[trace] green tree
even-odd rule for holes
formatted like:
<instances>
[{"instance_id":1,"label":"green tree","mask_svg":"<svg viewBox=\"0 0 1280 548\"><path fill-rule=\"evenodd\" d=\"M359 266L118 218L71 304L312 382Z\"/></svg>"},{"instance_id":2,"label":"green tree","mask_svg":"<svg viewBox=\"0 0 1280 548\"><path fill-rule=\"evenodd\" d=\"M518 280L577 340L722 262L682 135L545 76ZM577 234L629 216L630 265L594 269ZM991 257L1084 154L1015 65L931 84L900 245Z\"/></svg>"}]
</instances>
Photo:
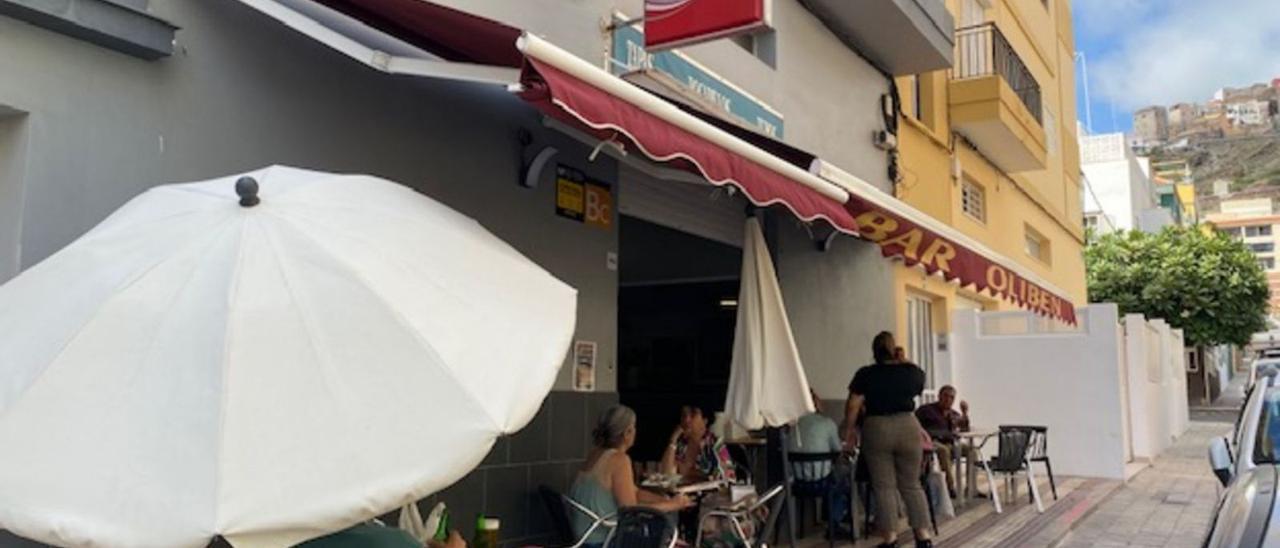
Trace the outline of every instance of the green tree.
<instances>
[{"instance_id":1,"label":"green tree","mask_svg":"<svg viewBox=\"0 0 1280 548\"><path fill-rule=\"evenodd\" d=\"M1156 235L1136 231L1112 233L1093 238L1085 249L1089 301L1094 302L1115 302L1122 314L1139 313L1147 317L1164 319L1173 327L1183 329L1187 345L1247 344L1252 334L1266 329L1269 289L1265 274L1252 253L1239 240L1216 234L1206 234L1197 228L1169 227Z\"/></svg>"}]
</instances>

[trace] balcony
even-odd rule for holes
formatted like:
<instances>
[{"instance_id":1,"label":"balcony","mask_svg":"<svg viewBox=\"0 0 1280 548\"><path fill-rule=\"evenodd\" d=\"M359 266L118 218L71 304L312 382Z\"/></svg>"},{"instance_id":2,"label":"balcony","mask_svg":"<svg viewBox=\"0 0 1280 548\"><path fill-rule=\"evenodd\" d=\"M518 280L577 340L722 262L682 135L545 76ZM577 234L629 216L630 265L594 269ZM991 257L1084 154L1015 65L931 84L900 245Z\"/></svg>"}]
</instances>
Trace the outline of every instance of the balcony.
<instances>
[{"instance_id":1,"label":"balcony","mask_svg":"<svg viewBox=\"0 0 1280 548\"><path fill-rule=\"evenodd\" d=\"M941 0L801 0L802 4L815 15L848 47L864 56L879 68L893 75L907 75L951 68L954 40L954 20Z\"/></svg>"},{"instance_id":2,"label":"balcony","mask_svg":"<svg viewBox=\"0 0 1280 548\"><path fill-rule=\"evenodd\" d=\"M985 156L1007 173L1041 169L1045 167L1047 153L1045 132L1042 120L1041 91L1037 81L997 27L990 22L957 30L955 63L949 85L950 109L953 128L977 146Z\"/></svg>"}]
</instances>

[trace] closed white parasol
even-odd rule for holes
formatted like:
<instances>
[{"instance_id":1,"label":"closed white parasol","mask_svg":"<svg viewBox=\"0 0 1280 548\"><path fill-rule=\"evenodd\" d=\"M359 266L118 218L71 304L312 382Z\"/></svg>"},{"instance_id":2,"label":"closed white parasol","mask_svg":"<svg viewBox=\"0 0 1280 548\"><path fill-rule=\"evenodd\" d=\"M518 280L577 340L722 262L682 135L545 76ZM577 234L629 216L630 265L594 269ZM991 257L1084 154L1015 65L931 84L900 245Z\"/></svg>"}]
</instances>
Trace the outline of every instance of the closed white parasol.
<instances>
[{"instance_id":1,"label":"closed white parasol","mask_svg":"<svg viewBox=\"0 0 1280 548\"><path fill-rule=\"evenodd\" d=\"M753 217L746 221L735 336L726 402L726 414L739 425L750 430L787 425L814 411L807 381L789 323L773 263L758 220Z\"/></svg>"}]
</instances>

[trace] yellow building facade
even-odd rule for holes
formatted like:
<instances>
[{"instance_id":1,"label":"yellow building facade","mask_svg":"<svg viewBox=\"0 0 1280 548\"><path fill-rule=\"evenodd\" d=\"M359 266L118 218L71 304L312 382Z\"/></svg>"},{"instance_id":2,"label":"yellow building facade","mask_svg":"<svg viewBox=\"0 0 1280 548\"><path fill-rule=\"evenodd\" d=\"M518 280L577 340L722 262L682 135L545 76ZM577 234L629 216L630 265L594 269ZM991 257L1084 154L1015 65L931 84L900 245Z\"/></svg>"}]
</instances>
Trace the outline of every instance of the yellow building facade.
<instances>
[{"instance_id":1,"label":"yellow building facade","mask_svg":"<svg viewBox=\"0 0 1280 548\"><path fill-rule=\"evenodd\" d=\"M1087 302L1083 250L1081 172L1076 134L1076 101L1072 28L1069 0L945 0L957 26L953 69L897 78L901 109L898 132L900 176L895 192L901 199L981 242L1048 281L1079 306ZM990 310L1014 309L1014 305L958 286L914 268L898 265L895 288L898 305L898 335L910 358L923 365L932 363L935 335L949 333L952 310L967 308Z\"/></svg>"}]
</instances>

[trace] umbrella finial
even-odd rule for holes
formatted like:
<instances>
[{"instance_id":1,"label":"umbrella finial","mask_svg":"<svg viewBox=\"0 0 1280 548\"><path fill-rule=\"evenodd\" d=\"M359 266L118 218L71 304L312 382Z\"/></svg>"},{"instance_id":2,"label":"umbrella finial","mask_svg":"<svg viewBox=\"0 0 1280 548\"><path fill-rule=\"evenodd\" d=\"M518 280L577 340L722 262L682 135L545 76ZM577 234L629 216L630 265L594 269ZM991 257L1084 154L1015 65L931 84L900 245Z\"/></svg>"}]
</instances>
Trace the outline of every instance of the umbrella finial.
<instances>
[{"instance_id":1,"label":"umbrella finial","mask_svg":"<svg viewBox=\"0 0 1280 548\"><path fill-rule=\"evenodd\" d=\"M235 190L240 199L239 204L244 207L252 207L260 204L260 199L258 196L259 184L253 177L245 176L237 180L235 186Z\"/></svg>"}]
</instances>

